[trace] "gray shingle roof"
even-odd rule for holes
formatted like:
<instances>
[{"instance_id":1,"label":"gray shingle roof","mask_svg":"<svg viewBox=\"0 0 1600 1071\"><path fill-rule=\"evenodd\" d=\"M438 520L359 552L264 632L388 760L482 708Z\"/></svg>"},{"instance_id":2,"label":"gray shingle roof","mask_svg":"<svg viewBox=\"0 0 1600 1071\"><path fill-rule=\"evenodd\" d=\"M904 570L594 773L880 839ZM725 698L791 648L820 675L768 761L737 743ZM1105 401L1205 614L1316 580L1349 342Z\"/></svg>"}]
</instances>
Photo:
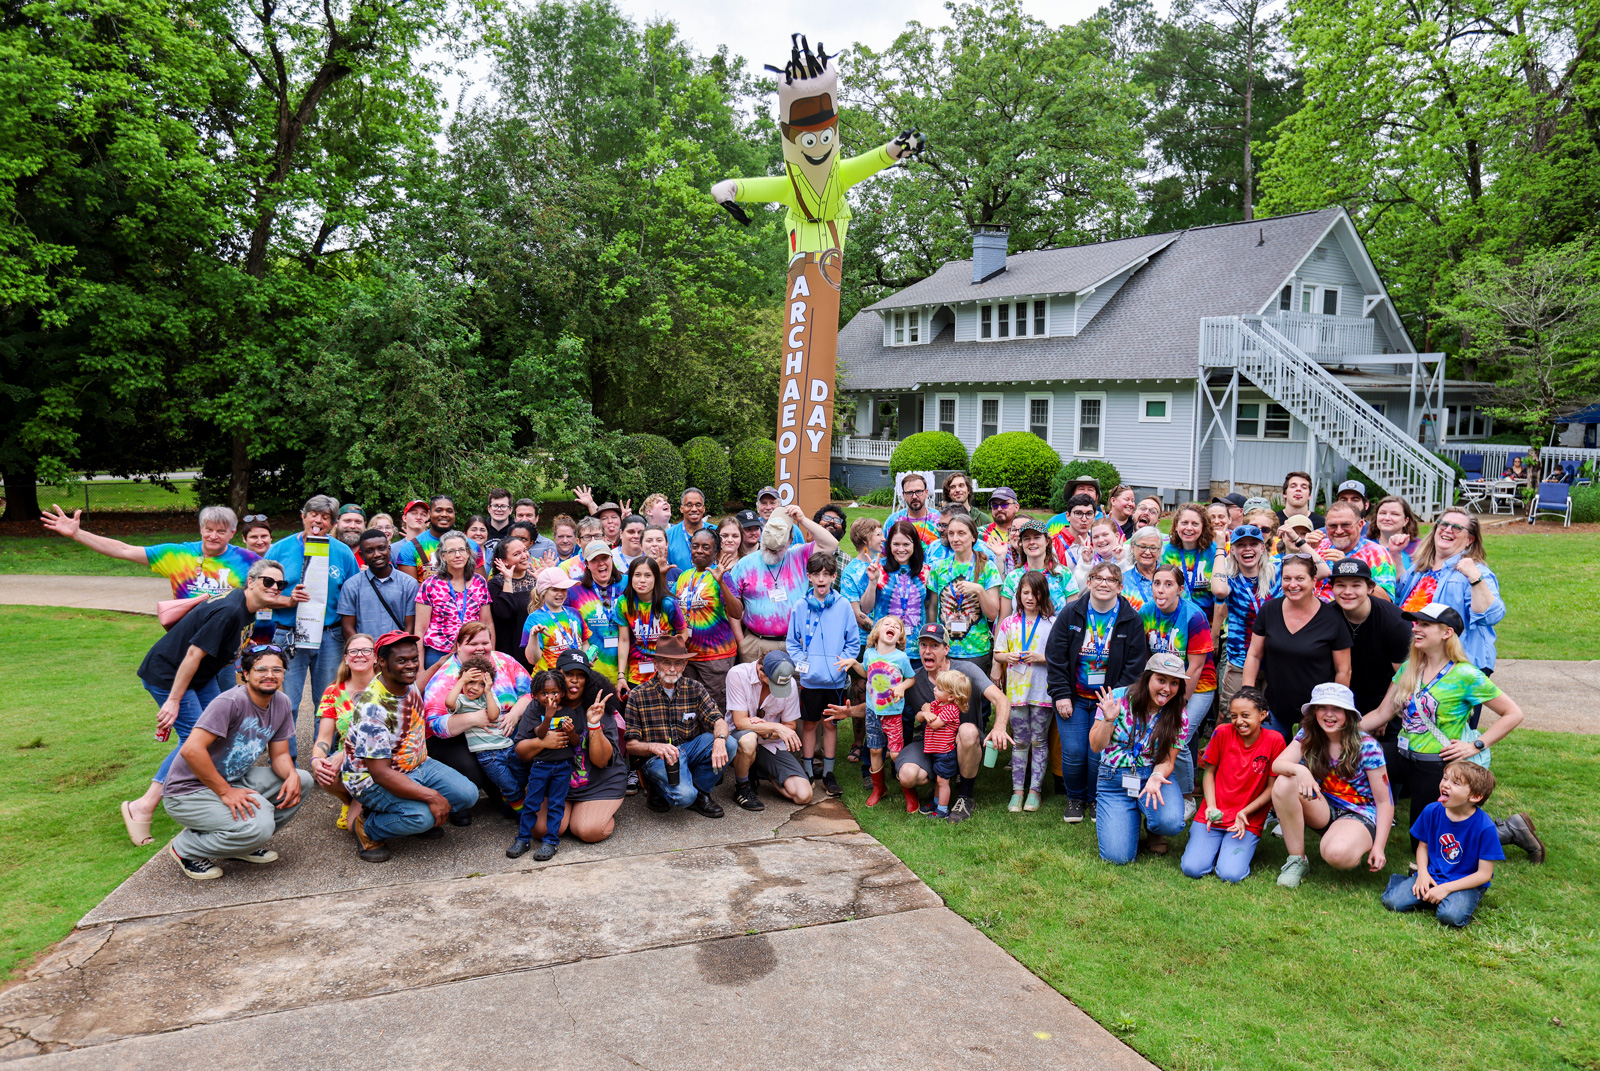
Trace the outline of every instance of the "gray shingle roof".
<instances>
[{"instance_id":1,"label":"gray shingle roof","mask_svg":"<svg viewBox=\"0 0 1600 1071\"><path fill-rule=\"evenodd\" d=\"M1024 273L1011 271L1011 262L1053 257L1065 280L1079 279L1116 260L1109 272L1145 254L1127 255L1141 240L1160 249L1111 299L1078 336L955 343L950 328L925 346L884 347L880 316L873 309L906 304L899 295L859 312L840 332L838 351L847 390L906 390L923 383L987 383L1097 379L1193 378L1197 375L1199 324L1201 317L1256 314L1269 301L1343 210L1333 209L1188 230L1179 233L1011 256L1007 272L980 288L970 285L970 261L954 262L901 295L942 278L961 279L961 296L945 301L972 301L981 296L1070 291L1070 286L1052 285L1030 271L1026 287L1016 285ZM989 291L989 286L1009 279L1007 286ZM1122 247L1103 256L1105 246Z\"/></svg>"}]
</instances>

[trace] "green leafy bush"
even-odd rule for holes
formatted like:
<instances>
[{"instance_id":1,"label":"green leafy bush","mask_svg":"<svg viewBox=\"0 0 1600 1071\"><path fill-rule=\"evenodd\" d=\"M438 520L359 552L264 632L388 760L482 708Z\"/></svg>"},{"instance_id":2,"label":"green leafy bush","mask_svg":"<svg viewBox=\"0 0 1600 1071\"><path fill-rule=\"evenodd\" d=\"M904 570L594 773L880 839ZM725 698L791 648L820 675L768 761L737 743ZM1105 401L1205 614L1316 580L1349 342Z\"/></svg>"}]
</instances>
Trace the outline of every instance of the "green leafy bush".
<instances>
[{"instance_id":1,"label":"green leafy bush","mask_svg":"<svg viewBox=\"0 0 1600 1071\"><path fill-rule=\"evenodd\" d=\"M1103 497L1109 494L1110 490L1123 482L1116 467L1105 461L1077 459L1062 465L1050 481L1048 507L1058 513L1065 510L1064 492L1067 482L1072 479L1086 476L1098 480Z\"/></svg>"},{"instance_id":2,"label":"green leafy bush","mask_svg":"<svg viewBox=\"0 0 1600 1071\"><path fill-rule=\"evenodd\" d=\"M637 508L646 496L653 493L662 493L674 504L680 500L686 483L685 462L678 449L663 437L651 434L634 434L625 438L620 449L622 467L618 477L616 491L619 499L630 499Z\"/></svg>"},{"instance_id":3,"label":"green leafy bush","mask_svg":"<svg viewBox=\"0 0 1600 1071\"><path fill-rule=\"evenodd\" d=\"M754 507L757 494L762 487L773 483L776 469L776 443L773 439L752 438L744 440L735 446L730 457L731 483L732 494L750 508Z\"/></svg>"},{"instance_id":4,"label":"green leafy bush","mask_svg":"<svg viewBox=\"0 0 1600 1071\"><path fill-rule=\"evenodd\" d=\"M1434 456L1445 462L1452 470L1452 478L1450 490L1446 492L1446 502L1455 502L1459 491L1460 481L1466 478L1466 471L1455 458L1436 452ZM1383 492L1377 498L1371 499L1374 503L1388 494Z\"/></svg>"},{"instance_id":5,"label":"green leafy bush","mask_svg":"<svg viewBox=\"0 0 1600 1071\"><path fill-rule=\"evenodd\" d=\"M857 499L862 506L884 507L893 506L893 488L889 486L884 486L868 492Z\"/></svg>"},{"instance_id":6,"label":"green leafy bush","mask_svg":"<svg viewBox=\"0 0 1600 1071\"><path fill-rule=\"evenodd\" d=\"M1572 519L1574 523L1600 523L1600 485L1575 486L1571 491L1572 505Z\"/></svg>"},{"instance_id":7,"label":"green leafy bush","mask_svg":"<svg viewBox=\"0 0 1600 1071\"><path fill-rule=\"evenodd\" d=\"M906 471L967 470L968 458L965 448L955 435L947 432L932 431L913 434L902 441L894 451L890 461L891 477Z\"/></svg>"},{"instance_id":8,"label":"green leafy bush","mask_svg":"<svg viewBox=\"0 0 1600 1071\"><path fill-rule=\"evenodd\" d=\"M1347 471L1345 480L1358 480L1363 483L1367 500L1371 503L1375 502L1388 495L1387 490L1356 467L1350 466ZM1327 488L1327 495L1334 495L1334 488Z\"/></svg>"},{"instance_id":9,"label":"green leafy bush","mask_svg":"<svg viewBox=\"0 0 1600 1071\"><path fill-rule=\"evenodd\" d=\"M1028 431L1013 431L991 436L978 446L971 458L971 478L976 486L988 487L1009 486L1017 493L1020 503L1025 506L1043 505L1049 497L1052 479L1063 466L1056 451L1042 439Z\"/></svg>"},{"instance_id":10,"label":"green leafy bush","mask_svg":"<svg viewBox=\"0 0 1600 1071\"><path fill-rule=\"evenodd\" d=\"M710 436L698 436L683 444L681 451L686 470L686 485L700 488L704 494L707 508L711 514L720 515L728 499L731 485L731 467L726 449Z\"/></svg>"}]
</instances>

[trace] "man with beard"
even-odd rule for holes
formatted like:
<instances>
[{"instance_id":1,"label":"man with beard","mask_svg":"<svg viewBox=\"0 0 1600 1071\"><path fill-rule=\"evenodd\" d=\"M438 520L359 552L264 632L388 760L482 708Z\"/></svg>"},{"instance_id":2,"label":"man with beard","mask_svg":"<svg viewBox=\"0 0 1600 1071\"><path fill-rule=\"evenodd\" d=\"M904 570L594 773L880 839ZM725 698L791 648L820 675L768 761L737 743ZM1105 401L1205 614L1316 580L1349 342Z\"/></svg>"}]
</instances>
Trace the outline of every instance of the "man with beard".
<instances>
[{"instance_id":1,"label":"man with beard","mask_svg":"<svg viewBox=\"0 0 1600 1071\"><path fill-rule=\"evenodd\" d=\"M420 586L416 580L395 568L391 561L391 545L383 533L375 529L368 529L361 534L355 549L367 566L359 575L348 580L341 588L337 605L345 643L358 632L373 637L396 629L410 633L413 628L416 599Z\"/></svg>"},{"instance_id":2,"label":"man with beard","mask_svg":"<svg viewBox=\"0 0 1600 1071\"><path fill-rule=\"evenodd\" d=\"M347 503L339 507L334 532L335 538L355 551L361 535L368 528L364 510L358 504Z\"/></svg>"},{"instance_id":3,"label":"man with beard","mask_svg":"<svg viewBox=\"0 0 1600 1071\"><path fill-rule=\"evenodd\" d=\"M807 588L806 567L813 552L833 554L839 545L832 533L806 516L799 506L791 503L782 513L775 512L762 528L758 549L739 560L728 575L729 587L744 606L739 654L740 662L760 661L768 652L784 649L792 610ZM791 545L792 531L798 525L812 541Z\"/></svg>"},{"instance_id":4,"label":"man with beard","mask_svg":"<svg viewBox=\"0 0 1600 1071\"><path fill-rule=\"evenodd\" d=\"M643 773L651 809L662 813L675 806L690 808L709 818L720 818L725 813L709 794L721 780L726 766L738 749L729 738L728 722L703 685L684 676L690 652L676 636L668 636L655 644L655 676L629 691L625 713L627 754L644 760Z\"/></svg>"}]
</instances>

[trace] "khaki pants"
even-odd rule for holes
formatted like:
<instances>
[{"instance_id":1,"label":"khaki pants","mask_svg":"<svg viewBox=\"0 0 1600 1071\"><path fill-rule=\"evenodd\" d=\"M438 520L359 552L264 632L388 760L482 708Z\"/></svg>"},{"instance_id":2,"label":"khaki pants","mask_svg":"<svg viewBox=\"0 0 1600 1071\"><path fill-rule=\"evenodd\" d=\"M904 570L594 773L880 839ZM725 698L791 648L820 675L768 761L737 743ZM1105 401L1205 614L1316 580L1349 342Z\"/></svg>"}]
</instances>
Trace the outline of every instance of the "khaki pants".
<instances>
[{"instance_id":1,"label":"khaki pants","mask_svg":"<svg viewBox=\"0 0 1600 1071\"><path fill-rule=\"evenodd\" d=\"M698 681L707 689L716 703L719 710L726 710L726 676L736 662L732 656L727 658L705 661L690 661L686 667L685 676Z\"/></svg>"},{"instance_id":2,"label":"khaki pants","mask_svg":"<svg viewBox=\"0 0 1600 1071\"><path fill-rule=\"evenodd\" d=\"M1223 724L1229 717L1232 699L1243 686L1243 668L1228 663L1219 684L1218 693L1219 706L1217 710L1218 725Z\"/></svg>"},{"instance_id":3,"label":"khaki pants","mask_svg":"<svg viewBox=\"0 0 1600 1071\"><path fill-rule=\"evenodd\" d=\"M738 663L759 662L769 652L786 650L785 640L771 640L760 637L745 631L740 638Z\"/></svg>"}]
</instances>

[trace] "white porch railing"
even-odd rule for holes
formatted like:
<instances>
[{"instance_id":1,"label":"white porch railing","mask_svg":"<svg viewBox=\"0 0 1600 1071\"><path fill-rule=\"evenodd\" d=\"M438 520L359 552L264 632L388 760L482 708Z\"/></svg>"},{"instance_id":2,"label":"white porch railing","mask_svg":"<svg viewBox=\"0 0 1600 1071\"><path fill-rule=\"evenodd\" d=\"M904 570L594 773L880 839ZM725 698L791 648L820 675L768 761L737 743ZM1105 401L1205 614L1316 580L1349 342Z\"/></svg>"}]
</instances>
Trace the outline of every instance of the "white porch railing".
<instances>
[{"instance_id":1,"label":"white porch railing","mask_svg":"<svg viewBox=\"0 0 1600 1071\"><path fill-rule=\"evenodd\" d=\"M835 436L831 446L831 456L833 460L847 461L888 463L895 449L900 443L896 440L880 439L852 436Z\"/></svg>"},{"instance_id":2,"label":"white porch railing","mask_svg":"<svg viewBox=\"0 0 1600 1071\"><path fill-rule=\"evenodd\" d=\"M1421 447L1260 317L1211 317L1201 322L1200 361L1203 376L1207 368L1233 368L1310 429L1311 433L1390 492L1404 496L1418 513L1429 520L1453 498L1453 469ZM1225 431L1233 447L1231 426Z\"/></svg>"},{"instance_id":3,"label":"white porch railing","mask_svg":"<svg viewBox=\"0 0 1600 1071\"><path fill-rule=\"evenodd\" d=\"M1512 444L1488 444L1452 443L1440 447L1438 451L1464 465L1463 456L1478 455L1482 457L1482 472L1485 477L1497 478L1508 468L1513 455L1528 455L1532 452L1528 446ZM1579 463L1592 462L1600 470L1600 449L1557 446L1546 446L1539 449L1539 474L1541 479L1548 479L1554 471L1560 470L1562 462L1571 461Z\"/></svg>"},{"instance_id":4,"label":"white porch railing","mask_svg":"<svg viewBox=\"0 0 1600 1071\"><path fill-rule=\"evenodd\" d=\"M1375 346L1375 326L1373 320L1362 317L1347 317L1285 311L1263 315L1262 320L1274 328L1299 350L1315 358L1324 359L1372 354Z\"/></svg>"}]
</instances>

